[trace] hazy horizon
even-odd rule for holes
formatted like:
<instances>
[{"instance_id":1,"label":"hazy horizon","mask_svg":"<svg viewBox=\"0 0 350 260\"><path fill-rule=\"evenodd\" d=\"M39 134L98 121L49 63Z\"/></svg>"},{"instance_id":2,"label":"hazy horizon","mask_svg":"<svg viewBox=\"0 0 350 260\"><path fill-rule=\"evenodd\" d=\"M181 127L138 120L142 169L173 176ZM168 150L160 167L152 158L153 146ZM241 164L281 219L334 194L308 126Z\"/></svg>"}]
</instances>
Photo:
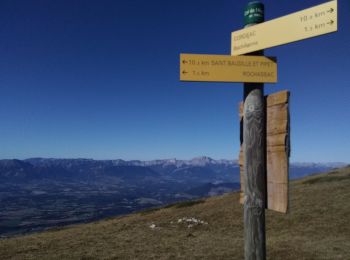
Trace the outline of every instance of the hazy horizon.
<instances>
[{"instance_id":1,"label":"hazy horizon","mask_svg":"<svg viewBox=\"0 0 350 260\"><path fill-rule=\"evenodd\" d=\"M137 161L146 162L148 161L167 160L190 161L194 159L205 158L209 158L216 161L224 160L231 161L238 161L238 159L236 158L229 159L227 158L215 158L207 156L203 155L205 156L197 156L190 158L181 158L173 157L165 158L157 157L153 159L145 159L147 160L139 159L134 159L114 158L98 159L86 157L45 157L39 156L39 157L17 158L0 158L0 160L20 160L41 159L66 160L84 160L105 161L122 160L127 162L130 161ZM350 161L290 161L291 164L301 164L305 163L326 164L330 163L331 164L350 164Z\"/></svg>"}]
</instances>

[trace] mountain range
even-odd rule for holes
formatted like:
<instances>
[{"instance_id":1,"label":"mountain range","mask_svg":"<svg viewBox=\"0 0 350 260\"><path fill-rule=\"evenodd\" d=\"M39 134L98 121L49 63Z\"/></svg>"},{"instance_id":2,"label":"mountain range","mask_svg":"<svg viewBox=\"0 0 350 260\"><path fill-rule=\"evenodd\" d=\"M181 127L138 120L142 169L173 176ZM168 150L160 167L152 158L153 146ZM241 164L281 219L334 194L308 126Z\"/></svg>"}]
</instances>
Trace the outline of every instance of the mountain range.
<instances>
[{"instance_id":1,"label":"mountain range","mask_svg":"<svg viewBox=\"0 0 350 260\"><path fill-rule=\"evenodd\" d=\"M17 182L37 180L75 180L84 181L101 180L108 177L116 177L126 179L140 178L142 179L151 177L162 178L169 180L189 180L193 179L199 182L213 182L218 181L239 182L239 166L237 160L215 160L209 157L199 157L189 160L184 160L170 159L146 161L135 160L127 161L119 159L115 160L72 159L59 159L33 158L22 160L13 159L9 160L0 160L0 180L7 182ZM313 172L318 172L334 168L345 166L345 163L290 163L290 179L302 177Z\"/></svg>"}]
</instances>

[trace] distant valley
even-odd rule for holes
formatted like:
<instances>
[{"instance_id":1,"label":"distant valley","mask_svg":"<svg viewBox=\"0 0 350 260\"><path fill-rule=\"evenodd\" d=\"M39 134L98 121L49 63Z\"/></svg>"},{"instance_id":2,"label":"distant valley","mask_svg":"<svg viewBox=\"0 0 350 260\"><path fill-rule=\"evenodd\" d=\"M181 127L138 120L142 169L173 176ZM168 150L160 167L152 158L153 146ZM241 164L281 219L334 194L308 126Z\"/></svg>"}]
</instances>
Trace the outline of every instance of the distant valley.
<instances>
[{"instance_id":1,"label":"distant valley","mask_svg":"<svg viewBox=\"0 0 350 260\"><path fill-rule=\"evenodd\" d=\"M236 160L215 160L208 157L199 157L191 160L178 160L174 159L166 160L142 161L75 159L55 159L35 158L23 160L0 160L0 236L5 237L19 234L28 233L69 224L87 222L132 212L152 207L161 206L179 201L219 195L226 192L239 190L239 167ZM293 179L339 167L345 164L330 164L300 163L290 165L290 178Z\"/></svg>"}]
</instances>

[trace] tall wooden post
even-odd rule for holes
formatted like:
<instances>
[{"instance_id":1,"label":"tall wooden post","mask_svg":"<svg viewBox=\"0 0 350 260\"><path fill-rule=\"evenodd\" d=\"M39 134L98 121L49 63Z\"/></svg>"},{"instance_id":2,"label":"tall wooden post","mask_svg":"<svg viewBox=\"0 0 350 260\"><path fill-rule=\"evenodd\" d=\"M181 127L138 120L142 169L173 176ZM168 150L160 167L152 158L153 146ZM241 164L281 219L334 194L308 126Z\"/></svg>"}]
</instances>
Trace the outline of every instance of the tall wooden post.
<instances>
[{"instance_id":1,"label":"tall wooden post","mask_svg":"<svg viewBox=\"0 0 350 260\"><path fill-rule=\"evenodd\" d=\"M244 226L245 260L255 260L266 259L265 219L266 185L266 122L264 94L264 84L258 83L244 83L243 142L244 164ZM257 1L248 3L245 12L245 26L248 27L264 21L264 5ZM252 53L249 55L263 55L263 51Z\"/></svg>"}]
</instances>

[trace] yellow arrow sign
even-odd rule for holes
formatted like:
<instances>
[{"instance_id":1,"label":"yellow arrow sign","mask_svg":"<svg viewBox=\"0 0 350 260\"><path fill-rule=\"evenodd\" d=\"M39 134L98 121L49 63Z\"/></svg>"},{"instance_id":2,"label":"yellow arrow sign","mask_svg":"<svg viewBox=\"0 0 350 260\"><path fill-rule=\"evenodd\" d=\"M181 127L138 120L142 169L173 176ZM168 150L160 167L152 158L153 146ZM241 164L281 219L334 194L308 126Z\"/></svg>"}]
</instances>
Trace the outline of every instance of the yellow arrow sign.
<instances>
[{"instance_id":1,"label":"yellow arrow sign","mask_svg":"<svg viewBox=\"0 0 350 260\"><path fill-rule=\"evenodd\" d=\"M232 33L231 54L234 55L240 55L288 43L313 37L337 31L337 1L331 1L326 3L285 16L266 22L249 27Z\"/></svg>"},{"instance_id":2,"label":"yellow arrow sign","mask_svg":"<svg viewBox=\"0 0 350 260\"><path fill-rule=\"evenodd\" d=\"M277 66L276 59L271 57L255 56L241 56L219 55L182 54L180 54L180 81L221 82L245 82L268 83L277 83Z\"/></svg>"}]
</instances>

